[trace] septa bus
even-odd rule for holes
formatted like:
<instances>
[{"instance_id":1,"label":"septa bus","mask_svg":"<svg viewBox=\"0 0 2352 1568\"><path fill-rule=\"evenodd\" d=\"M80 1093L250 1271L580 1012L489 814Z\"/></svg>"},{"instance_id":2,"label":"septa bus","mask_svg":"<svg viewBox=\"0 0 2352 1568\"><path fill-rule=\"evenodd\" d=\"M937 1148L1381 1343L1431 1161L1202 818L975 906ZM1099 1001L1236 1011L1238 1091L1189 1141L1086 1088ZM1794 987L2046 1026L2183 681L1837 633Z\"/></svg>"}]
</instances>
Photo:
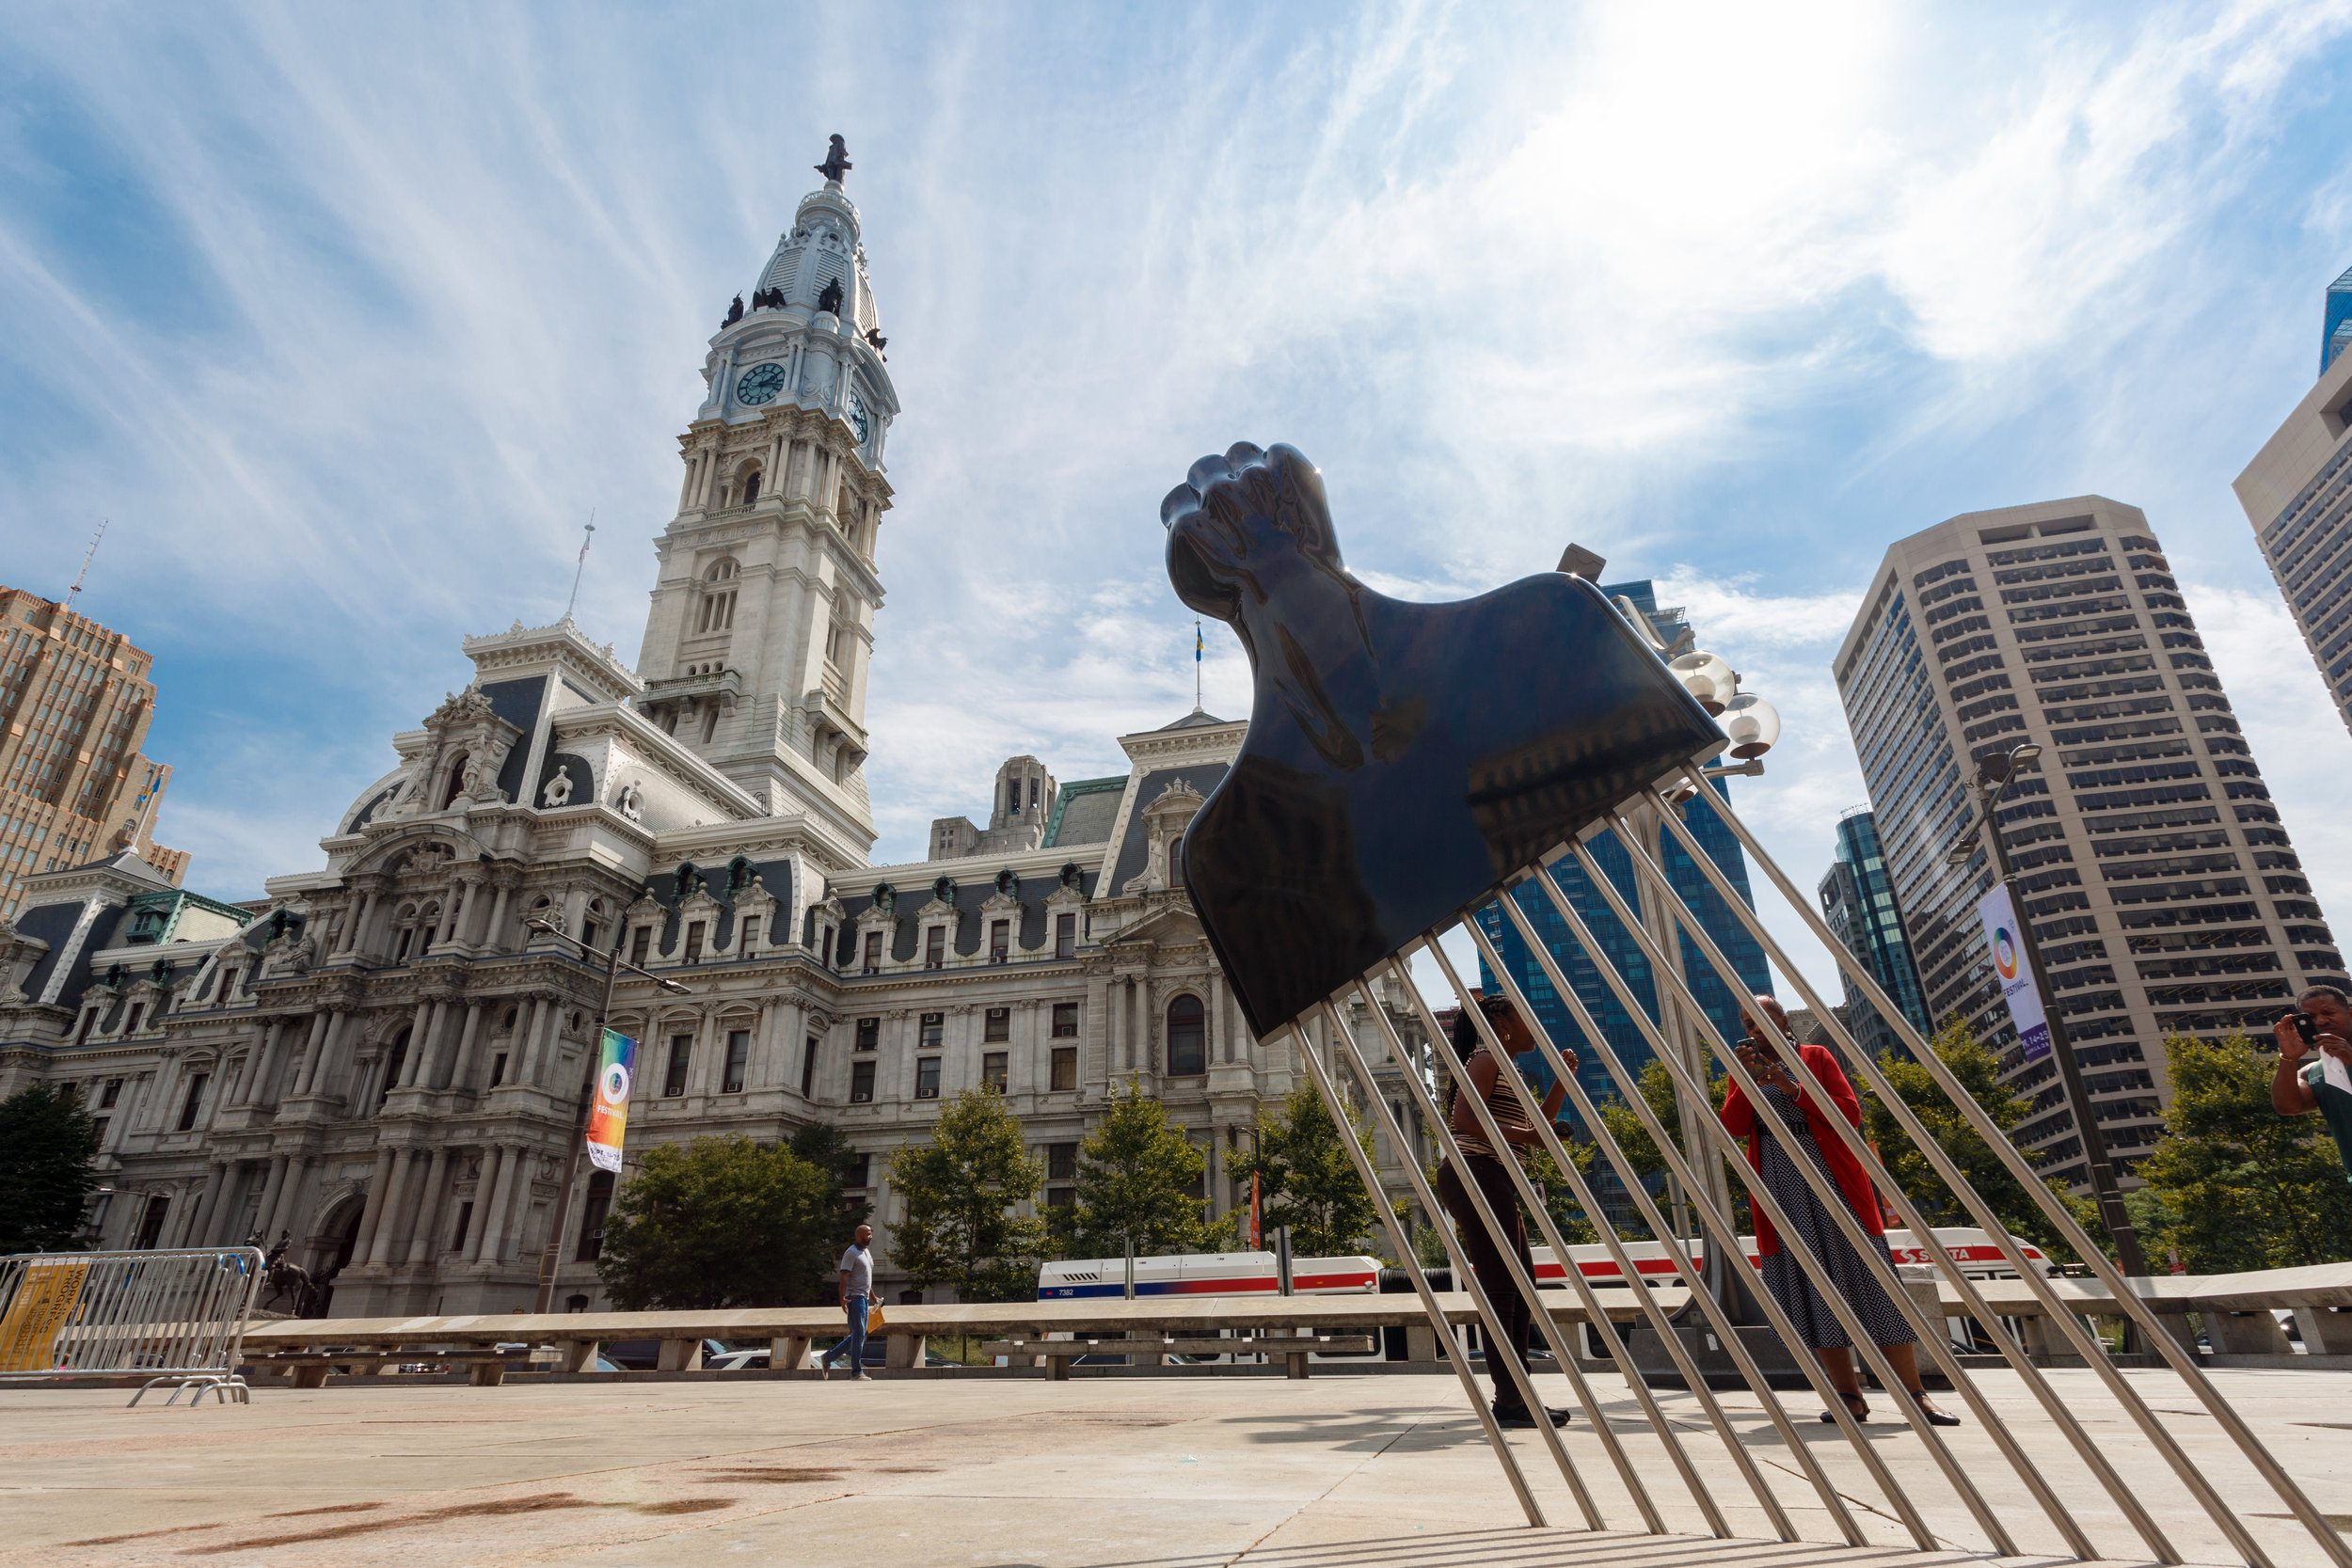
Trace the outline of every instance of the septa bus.
<instances>
[{"instance_id":1,"label":"septa bus","mask_svg":"<svg viewBox=\"0 0 2352 1568\"><path fill-rule=\"evenodd\" d=\"M1278 1292L1276 1257L1267 1251L1137 1257L1134 1285L1136 1297L1270 1295ZM1384 1265L1377 1258L1359 1256L1293 1259L1293 1293L1321 1295L1382 1293ZM1041 1300L1119 1298L1125 1294L1125 1259L1116 1258L1053 1261L1041 1268L1038 1293ZM1975 1227L1938 1227L1933 1233L1969 1278L2014 1278L2015 1274L1989 1233ZM1594 1289L1624 1288L1629 1285L1606 1247L1597 1243L1570 1247L1569 1259ZM1652 1241L1622 1243L1638 1275L1648 1285L1674 1285L1677 1276L1661 1243ZM1567 1289L1565 1269L1549 1246L1535 1246L1533 1251L1538 1288ZM1885 1231L1890 1252L1898 1264L1928 1264L1929 1254L1905 1228ZM2017 1245L2028 1262L2045 1275L2057 1273L2056 1265L2033 1243L2017 1238ZM1972 1338L1966 1320L1947 1320L1956 1338ZM1688 1244L1694 1264L1704 1264L1705 1243L1695 1239ZM1740 1238L1753 1266L1759 1266L1753 1236ZM1386 1289L1410 1291L1410 1283L1396 1275ZM1335 1360L1379 1359L1379 1351L1369 1356L1336 1356Z\"/></svg>"}]
</instances>

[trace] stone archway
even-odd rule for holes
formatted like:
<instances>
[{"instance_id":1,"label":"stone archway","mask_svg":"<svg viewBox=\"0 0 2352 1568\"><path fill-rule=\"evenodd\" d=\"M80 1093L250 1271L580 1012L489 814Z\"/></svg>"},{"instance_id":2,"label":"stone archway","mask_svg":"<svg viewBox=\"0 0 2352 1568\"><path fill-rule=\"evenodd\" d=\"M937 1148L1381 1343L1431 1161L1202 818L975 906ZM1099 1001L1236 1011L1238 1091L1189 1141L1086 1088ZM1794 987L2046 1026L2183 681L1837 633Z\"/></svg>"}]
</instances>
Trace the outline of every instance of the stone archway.
<instances>
[{"instance_id":1,"label":"stone archway","mask_svg":"<svg viewBox=\"0 0 2352 1568\"><path fill-rule=\"evenodd\" d=\"M309 1316L318 1318L329 1317L336 1277L351 1261L367 1202L364 1190L348 1194L327 1211L312 1235L309 1249L316 1261L312 1269L314 1291Z\"/></svg>"}]
</instances>

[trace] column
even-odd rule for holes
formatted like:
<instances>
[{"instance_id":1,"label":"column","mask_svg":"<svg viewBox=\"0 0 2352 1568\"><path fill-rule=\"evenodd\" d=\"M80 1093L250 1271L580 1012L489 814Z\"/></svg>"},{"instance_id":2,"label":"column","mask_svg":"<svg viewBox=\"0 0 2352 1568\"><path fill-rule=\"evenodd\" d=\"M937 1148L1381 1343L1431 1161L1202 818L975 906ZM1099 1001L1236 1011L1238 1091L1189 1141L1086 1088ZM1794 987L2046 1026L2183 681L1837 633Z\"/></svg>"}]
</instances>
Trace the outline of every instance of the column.
<instances>
[{"instance_id":1,"label":"column","mask_svg":"<svg viewBox=\"0 0 2352 1568\"><path fill-rule=\"evenodd\" d=\"M248 1101L253 1085L259 1081L264 1058L275 1044L280 1025L277 1019L263 1020L263 1027L246 1055L234 1084L229 1086L229 1099L232 1104L243 1105Z\"/></svg>"},{"instance_id":2,"label":"column","mask_svg":"<svg viewBox=\"0 0 2352 1568\"><path fill-rule=\"evenodd\" d=\"M720 1058L723 1057L723 1033L716 1027L719 1009L717 1004L706 1004L699 1011L688 1086L689 1098L706 1096L716 1092L722 1081Z\"/></svg>"},{"instance_id":3,"label":"column","mask_svg":"<svg viewBox=\"0 0 2352 1568\"><path fill-rule=\"evenodd\" d=\"M300 1057L294 1068L288 1085L287 1097L298 1096L304 1092L309 1078L314 1070L323 1047L323 1041L332 1019L331 1009L322 1008L311 1013ZM262 1085L262 1091L267 1093L270 1085Z\"/></svg>"},{"instance_id":4,"label":"column","mask_svg":"<svg viewBox=\"0 0 2352 1568\"><path fill-rule=\"evenodd\" d=\"M1212 968L1204 978L1207 996L1204 1010L1204 1023L1209 1032L1207 1056L1210 1061L1232 1062L1232 1036L1227 1028L1223 1005L1223 985L1221 974Z\"/></svg>"},{"instance_id":5,"label":"column","mask_svg":"<svg viewBox=\"0 0 2352 1568\"><path fill-rule=\"evenodd\" d=\"M229 1164L223 1185L221 1200L215 1209L206 1233L206 1245L222 1246L235 1244L243 1240L234 1231L235 1221L243 1209L249 1162L239 1160Z\"/></svg>"},{"instance_id":6,"label":"column","mask_svg":"<svg viewBox=\"0 0 2352 1568\"><path fill-rule=\"evenodd\" d=\"M108 1123L101 1152L110 1154L117 1152L122 1146L135 1120L143 1113L146 1102L146 1093L151 1075L147 1072L129 1075Z\"/></svg>"},{"instance_id":7,"label":"column","mask_svg":"<svg viewBox=\"0 0 2352 1568\"><path fill-rule=\"evenodd\" d=\"M373 889L362 892L357 910L344 935L344 940L340 952L364 956L363 934L375 907L376 895Z\"/></svg>"},{"instance_id":8,"label":"column","mask_svg":"<svg viewBox=\"0 0 2352 1568\"><path fill-rule=\"evenodd\" d=\"M406 1206L408 1182L415 1150L404 1146L392 1152L389 1177L384 1187L365 1260L371 1264L385 1264L390 1261Z\"/></svg>"},{"instance_id":9,"label":"column","mask_svg":"<svg viewBox=\"0 0 2352 1568\"><path fill-rule=\"evenodd\" d=\"M371 1257L376 1232L381 1225L394 1152L389 1148L379 1148L374 1168L371 1178L360 1224L356 1234L352 1257L355 1261L365 1261Z\"/></svg>"},{"instance_id":10,"label":"column","mask_svg":"<svg viewBox=\"0 0 2352 1568\"><path fill-rule=\"evenodd\" d=\"M443 1004L436 1000L421 1000L417 1005L412 1020L409 1043L397 1087L415 1087L431 1046L434 1031Z\"/></svg>"},{"instance_id":11,"label":"column","mask_svg":"<svg viewBox=\"0 0 2352 1568\"><path fill-rule=\"evenodd\" d=\"M479 1001L469 1005L449 1074L439 1082L438 1086L461 1088L469 1087L473 1069L474 1049L483 1006Z\"/></svg>"},{"instance_id":12,"label":"column","mask_svg":"<svg viewBox=\"0 0 2352 1568\"><path fill-rule=\"evenodd\" d=\"M762 1001L755 1026L753 1048L746 1067L745 1088L749 1090L779 1085L785 1082L786 1072L778 1038L784 1020L797 1010L779 1001Z\"/></svg>"},{"instance_id":13,"label":"column","mask_svg":"<svg viewBox=\"0 0 2352 1568\"><path fill-rule=\"evenodd\" d=\"M530 1083L541 1031L548 1013L551 1000L544 993L533 995L532 1012L510 1047L511 1054L509 1081L518 1084Z\"/></svg>"},{"instance_id":14,"label":"column","mask_svg":"<svg viewBox=\"0 0 2352 1568\"><path fill-rule=\"evenodd\" d=\"M485 1244L492 1241L492 1232L499 1228L499 1216L507 1198L519 1149L508 1145L494 1145L476 1191L473 1228L466 1246L466 1260L469 1265L486 1257L496 1262L496 1246Z\"/></svg>"},{"instance_id":15,"label":"column","mask_svg":"<svg viewBox=\"0 0 2352 1568\"><path fill-rule=\"evenodd\" d=\"M315 1015L307 1052L294 1087L297 1095L308 1096L318 1092L323 1075L323 1064L340 1033L346 1013L339 1008L331 1008Z\"/></svg>"},{"instance_id":16,"label":"column","mask_svg":"<svg viewBox=\"0 0 2352 1568\"><path fill-rule=\"evenodd\" d=\"M406 1252L406 1261L411 1265L430 1262L448 1184L450 1151L446 1146L437 1146L432 1149L425 1175L416 1198L410 1241Z\"/></svg>"},{"instance_id":17,"label":"column","mask_svg":"<svg viewBox=\"0 0 2352 1568\"><path fill-rule=\"evenodd\" d=\"M482 1237L486 1237L505 1194L505 1180L508 1176L508 1149L503 1143L494 1143L482 1149L482 1177L472 1187L472 1228L466 1231L466 1262L479 1262L482 1256Z\"/></svg>"},{"instance_id":18,"label":"column","mask_svg":"<svg viewBox=\"0 0 2352 1568\"><path fill-rule=\"evenodd\" d=\"M513 890L510 883L501 882L497 889L488 921L479 940L480 944L496 951L501 950L498 945L505 929L510 898Z\"/></svg>"},{"instance_id":19,"label":"column","mask_svg":"<svg viewBox=\"0 0 2352 1568\"><path fill-rule=\"evenodd\" d=\"M216 1161L209 1164L207 1183L202 1199L188 1231L188 1245L210 1245L209 1235L216 1210L221 1206L224 1189L233 1166L226 1162Z\"/></svg>"},{"instance_id":20,"label":"column","mask_svg":"<svg viewBox=\"0 0 2352 1568\"><path fill-rule=\"evenodd\" d=\"M496 1231L485 1239L485 1259L496 1264L508 1259L510 1243L519 1241L522 1229L522 1216L527 1213L532 1182L531 1172L536 1157L529 1146L517 1145L511 1150L504 1193L497 1206Z\"/></svg>"},{"instance_id":21,"label":"column","mask_svg":"<svg viewBox=\"0 0 2352 1568\"><path fill-rule=\"evenodd\" d=\"M314 1157L305 1154L289 1157L283 1183L278 1193L275 1207L265 1209L262 1229L265 1245L274 1244L277 1235L292 1229L302 1186L307 1180Z\"/></svg>"},{"instance_id":22,"label":"column","mask_svg":"<svg viewBox=\"0 0 2352 1568\"><path fill-rule=\"evenodd\" d=\"M290 1161L288 1155L278 1154L271 1157L263 1188L255 1214L255 1227L261 1238L261 1243L265 1251L274 1240L268 1227L280 1201Z\"/></svg>"}]
</instances>

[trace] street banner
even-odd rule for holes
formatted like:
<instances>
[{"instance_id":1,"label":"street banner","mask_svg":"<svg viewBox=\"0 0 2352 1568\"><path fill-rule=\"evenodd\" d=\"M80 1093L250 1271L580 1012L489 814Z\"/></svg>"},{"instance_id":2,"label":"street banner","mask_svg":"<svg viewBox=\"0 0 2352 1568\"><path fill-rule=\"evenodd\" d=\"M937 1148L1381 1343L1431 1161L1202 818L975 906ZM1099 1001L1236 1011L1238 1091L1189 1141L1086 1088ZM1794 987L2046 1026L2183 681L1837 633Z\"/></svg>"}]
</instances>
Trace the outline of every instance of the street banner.
<instances>
[{"instance_id":1,"label":"street banner","mask_svg":"<svg viewBox=\"0 0 2352 1568\"><path fill-rule=\"evenodd\" d=\"M2018 1034L2026 1064L2047 1059L2052 1052L2051 1032L2043 1011L2031 963L2026 951L2008 885L1996 885L1978 905L1998 984Z\"/></svg>"},{"instance_id":2,"label":"street banner","mask_svg":"<svg viewBox=\"0 0 2352 1568\"><path fill-rule=\"evenodd\" d=\"M29 1261L17 1290L0 1319L0 1371L20 1372L46 1370L57 1366L55 1353L57 1340L78 1304L89 1264L84 1260Z\"/></svg>"},{"instance_id":3,"label":"street banner","mask_svg":"<svg viewBox=\"0 0 2352 1568\"><path fill-rule=\"evenodd\" d=\"M623 1146L637 1042L608 1027L602 1034L595 1094L586 1136L586 1148L591 1161L597 1168L616 1173L622 1168Z\"/></svg>"}]
</instances>

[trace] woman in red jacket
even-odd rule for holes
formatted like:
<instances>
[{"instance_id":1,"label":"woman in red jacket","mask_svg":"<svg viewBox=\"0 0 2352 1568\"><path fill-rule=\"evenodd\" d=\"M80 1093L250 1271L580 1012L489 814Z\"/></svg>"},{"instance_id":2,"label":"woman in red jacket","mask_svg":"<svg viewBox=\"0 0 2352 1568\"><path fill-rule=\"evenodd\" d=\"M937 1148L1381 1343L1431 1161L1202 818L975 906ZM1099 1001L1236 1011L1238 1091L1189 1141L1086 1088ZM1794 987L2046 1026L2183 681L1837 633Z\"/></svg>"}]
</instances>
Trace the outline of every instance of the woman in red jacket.
<instances>
[{"instance_id":1,"label":"woman in red jacket","mask_svg":"<svg viewBox=\"0 0 2352 1568\"><path fill-rule=\"evenodd\" d=\"M1750 1014L1742 1014L1747 1038L1736 1053L1757 1081L1770 1111L1762 1115L1735 1084L1722 1107L1721 1121L1734 1136L1743 1137L1755 1182L1770 1194L1892 1367L1906 1391L1934 1425L1959 1425L1959 1418L1938 1409L1923 1389L1914 1348L1916 1336L1803 1177L1796 1162L1804 1159L1827 1178L1891 1267L1877 1196L1865 1172L1826 1118L1836 1114L1853 1128L1861 1127L1859 1100L1834 1054L1820 1045L1801 1044L1797 1052L1832 1101L1823 1107L1819 1090L1802 1085ZM1869 1415L1851 1353L1851 1339L1763 1213L1757 1212L1754 1223L1764 1283L1807 1347L1813 1349L1856 1421ZM1793 1037L1786 1015L1774 998L1756 996L1753 1006L1770 1015L1784 1037Z\"/></svg>"}]
</instances>

